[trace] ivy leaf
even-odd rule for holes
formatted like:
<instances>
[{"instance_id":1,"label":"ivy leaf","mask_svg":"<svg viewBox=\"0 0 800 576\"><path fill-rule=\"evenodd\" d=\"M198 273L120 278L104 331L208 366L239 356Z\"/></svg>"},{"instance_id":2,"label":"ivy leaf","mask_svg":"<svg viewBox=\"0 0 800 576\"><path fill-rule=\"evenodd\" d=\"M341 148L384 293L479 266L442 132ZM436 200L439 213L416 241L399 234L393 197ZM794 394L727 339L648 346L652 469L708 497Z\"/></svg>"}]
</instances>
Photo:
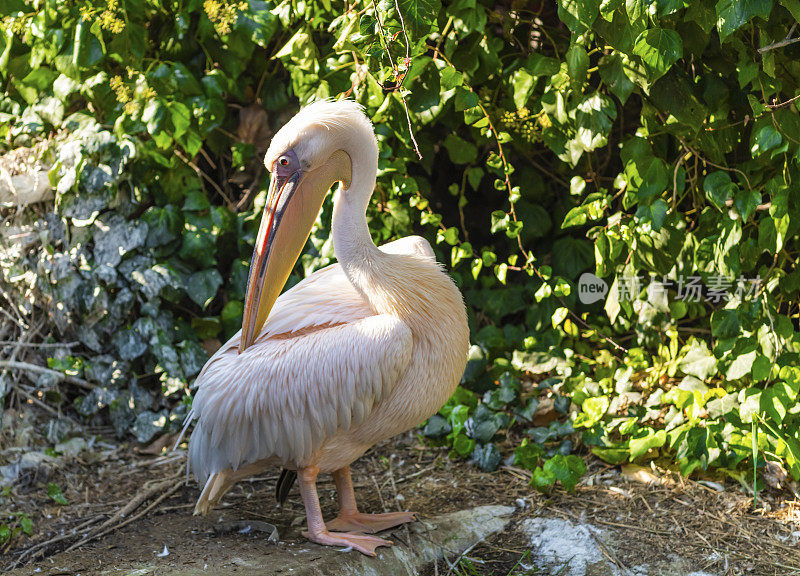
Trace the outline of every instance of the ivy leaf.
<instances>
[{"instance_id":1,"label":"ivy leaf","mask_svg":"<svg viewBox=\"0 0 800 576\"><path fill-rule=\"evenodd\" d=\"M558 16L567 26L573 32L581 32L591 27L597 17L599 16L602 0L558 0Z\"/></svg>"},{"instance_id":2,"label":"ivy leaf","mask_svg":"<svg viewBox=\"0 0 800 576\"><path fill-rule=\"evenodd\" d=\"M579 45L572 45L566 53L566 58L568 74L572 85L576 87L580 87L585 83L589 66L589 58L584 48Z\"/></svg>"},{"instance_id":3,"label":"ivy leaf","mask_svg":"<svg viewBox=\"0 0 800 576\"><path fill-rule=\"evenodd\" d=\"M756 359L757 352L754 349L753 351L737 356L730 366L726 375L728 380L736 380L741 378L750 373L755 359Z\"/></svg>"},{"instance_id":4,"label":"ivy leaf","mask_svg":"<svg viewBox=\"0 0 800 576\"><path fill-rule=\"evenodd\" d=\"M560 66L560 62L554 58L544 56L538 53L533 53L527 60L525 64L525 68L533 77L547 76L551 76L559 72Z\"/></svg>"},{"instance_id":5,"label":"ivy leaf","mask_svg":"<svg viewBox=\"0 0 800 576\"><path fill-rule=\"evenodd\" d=\"M502 459L499 451L494 443L487 443L489 444L476 446L473 452L472 457L478 467L487 472L492 472L496 470Z\"/></svg>"},{"instance_id":6,"label":"ivy leaf","mask_svg":"<svg viewBox=\"0 0 800 576\"><path fill-rule=\"evenodd\" d=\"M445 418L440 415L436 414L430 417L423 430L423 435L429 438L440 439L447 435L451 431L451 427Z\"/></svg>"},{"instance_id":7,"label":"ivy leaf","mask_svg":"<svg viewBox=\"0 0 800 576\"><path fill-rule=\"evenodd\" d=\"M458 86L456 89L455 99L454 103L456 111L463 111L477 106L479 102L477 95L473 92L465 88Z\"/></svg>"},{"instance_id":8,"label":"ivy leaf","mask_svg":"<svg viewBox=\"0 0 800 576\"><path fill-rule=\"evenodd\" d=\"M681 36L673 30L658 28L652 28L640 34L635 43L633 53L639 56L645 65L649 81L653 82L662 76L682 57L683 51Z\"/></svg>"},{"instance_id":9,"label":"ivy leaf","mask_svg":"<svg viewBox=\"0 0 800 576\"><path fill-rule=\"evenodd\" d=\"M600 61L599 66L599 72L602 80L619 99L622 104L625 103L632 92L635 86L626 73L622 56L616 52L602 57Z\"/></svg>"},{"instance_id":10,"label":"ivy leaf","mask_svg":"<svg viewBox=\"0 0 800 576\"><path fill-rule=\"evenodd\" d=\"M212 268L207 270L196 272L190 275L186 283L186 289L190 298L204 310L215 296L223 281L221 276L217 270Z\"/></svg>"},{"instance_id":11,"label":"ivy leaf","mask_svg":"<svg viewBox=\"0 0 800 576\"><path fill-rule=\"evenodd\" d=\"M26 514L20 514L17 518L20 528L25 535L31 536L33 533L33 522L30 517ZM0 531L0 542L4 542L3 534ZM65 502L66 505L66 499ZM5 525L2 526L5 527Z\"/></svg>"},{"instance_id":12,"label":"ivy leaf","mask_svg":"<svg viewBox=\"0 0 800 576\"><path fill-rule=\"evenodd\" d=\"M412 39L418 39L425 35L436 21L438 14L442 8L440 0L398 0L398 6L404 20L405 24Z\"/></svg>"},{"instance_id":13,"label":"ivy leaf","mask_svg":"<svg viewBox=\"0 0 800 576\"><path fill-rule=\"evenodd\" d=\"M663 430L654 431L650 428L646 436L639 438L632 438L629 443L630 455L630 460L632 461L648 452L649 450L663 446L666 442L666 431L662 429Z\"/></svg>"},{"instance_id":14,"label":"ivy leaf","mask_svg":"<svg viewBox=\"0 0 800 576\"><path fill-rule=\"evenodd\" d=\"M589 397L585 399L582 405L581 410L575 421L575 427L584 427L589 428L601 420L609 408L610 403L608 397L603 396L597 397Z\"/></svg>"},{"instance_id":15,"label":"ivy leaf","mask_svg":"<svg viewBox=\"0 0 800 576\"><path fill-rule=\"evenodd\" d=\"M518 69L513 76L514 102L517 110L522 109L525 105L532 90L535 84L535 77L533 76L524 69Z\"/></svg>"},{"instance_id":16,"label":"ivy leaf","mask_svg":"<svg viewBox=\"0 0 800 576\"><path fill-rule=\"evenodd\" d=\"M732 199L738 188L732 181L728 173L724 171L717 171L708 175L704 180L703 185L703 189L707 197L719 210L724 211L727 209L727 201Z\"/></svg>"},{"instance_id":17,"label":"ivy leaf","mask_svg":"<svg viewBox=\"0 0 800 576\"><path fill-rule=\"evenodd\" d=\"M574 491L578 481L587 471L586 465L581 458L575 455L563 455L559 454L549 459L544 465L543 469L547 477L551 477L557 479L568 492Z\"/></svg>"},{"instance_id":18,"label":"ivy leaf","mask_svg":"<svg viewBox=\"0 0 800 576\"><path fill-rule=\"evenodd\" d=\"M685 355L678 365L685 374L693 376L701 380L705 380L709 376L715 374L717 370L717 360L709 350L707 344L701 340L693 339L691 343L685 347L687 349Z\"/></svg>"},{"instance_id":19,"label":"ivy leaf","mask_svg":"<svg viewBox=\"0 0 800 576\"><path fill-rule=\"evenodd\" d=\"M758 248L776 254L782 249L785 242L787 233L789 229L790 217L786 215L781 217L769 217L763 218L759 221L758 234Z\"/></svg>"},{"instance_id":20,"label":"ivy leaf","mask_svg":"<svg viewBox=\"0 0 800 576\"><path fill-rule=\"evenodd\" d=\"M466 164L473 161L477 156L477 149L474 144L463 139L453 133L447 135L444 143L451 161L457 164Z\"/></svg>"},{"instance_id":21,"label":"ivy leaf","mask_svg":"<svg viewBox=\"0 0 800 576\"><path fill-rule=\"evenodd\" d=\"M184 135L191 124L191 114L188 108L180 102L174 101L169 103L170 115L174 129L173 134L175 138L179 138Z\"/></svg>"},{"instance_id":22,"label":"ivy leaf","mask_svg":"<svg viewBox=\"0 0 800 576\"><path fill-rule=\"evenodd\" d=\"M737 210L742 218L743 222L747 222L751 215L755 213L757 207L761 201L761 195L754 190L749 189L743 190L736 194L734 202Z\"/></svg>"},{"instance_id":23,"label":"ivy leaf","mask_svg":"<svg viewBox=\"0 0 800 576\"><path fill-rule=\"evenodd\" d=\"M447 66L441 70L441 84L444 90L449 90L463 84L463 75L451 66Z\"/></svg>"},{"instance_id":24,"label":"ivy leaf","mask_svg":"<svg viewBox=\"0 0 800 576\"><path fill-rule=\"evenodd\" d=\"M767 18L772 8L772 0L719 0L716 4L715 9L717 17L717 27L722 43L729 36L745 24L754 17L758 16L763 18Z\"/></svg>"},{"instance_id":25,"label":"ivy leaf","mask_svg":"<svg viewBox=\"0 0 800 576\"><path fill-rule=\"evenodd\" d=\"M50 498L55 502L60 505L68 505L68 501L64 496L61 489L57 484L50 482L47 486L47 493Z\"/></svg>"}]
</instances>

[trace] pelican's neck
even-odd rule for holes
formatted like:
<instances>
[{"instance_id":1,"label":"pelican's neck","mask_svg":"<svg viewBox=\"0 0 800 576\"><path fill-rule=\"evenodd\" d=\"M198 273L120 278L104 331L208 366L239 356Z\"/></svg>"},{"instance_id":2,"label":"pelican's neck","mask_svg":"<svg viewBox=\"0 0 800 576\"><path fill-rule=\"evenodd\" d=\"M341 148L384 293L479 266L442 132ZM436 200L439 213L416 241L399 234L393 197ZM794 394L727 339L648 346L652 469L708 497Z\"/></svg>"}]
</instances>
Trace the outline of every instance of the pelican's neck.
<instances>
[{"instance_id":1,"label":"pelican's neck","mask_svg":"<svg viewBox=\"0 0 800 576\"><path fill-rule=\"evenodd\" d=\"M368 272L382 255L371 239L366 217L366 210L375 186L378 164L378 152L377 143L371 129L356 132L343 149L350 156L351 164L350 186L345 189L340 189L334 202L332 228L334 254L350 280L358 289L362 289L358 280L362 272Z\"/></svg>"}]
</instances>

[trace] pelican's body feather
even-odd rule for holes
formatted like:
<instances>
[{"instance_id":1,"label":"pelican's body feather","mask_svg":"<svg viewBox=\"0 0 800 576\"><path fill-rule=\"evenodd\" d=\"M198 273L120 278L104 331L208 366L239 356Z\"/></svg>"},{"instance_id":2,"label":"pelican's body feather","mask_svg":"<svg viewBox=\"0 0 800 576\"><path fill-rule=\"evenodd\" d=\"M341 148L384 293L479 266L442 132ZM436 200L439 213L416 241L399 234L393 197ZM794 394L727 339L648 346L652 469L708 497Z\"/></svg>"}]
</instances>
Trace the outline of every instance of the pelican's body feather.
<instances>
[{"instance_id":1,"label":"pelican's body feather","mask_svg":"<svg viewBox=\"0 0 800 576\"><path fill-rule=\"evenodd\" d=\"M189 463L198 481L204 485L213 474L257 463L294 468L322 463L321 471L332 471L350 463L376 442L412 426L436 411L443 401L439 393L424 400L424 390L418 390L421 405L430 404L420 416L415 409L391 416L384 431L375 429L365 443L355 432L389 396L410 366L415 343L412 328L397 315L376 312L349 281L338 263L313 273L279 297L267 321L252 347L238 354L238 332L212 356L195 382L196 392L188 422L197 421L190 446ZM435 261L430 245L422 237L408 237L380 247L383 252L407 258L445 283L452 283ZM428 377L437 379L436 366L430 363L429 341L417 339L418 358L432 373ZM450 376L444 401L460 377L457 360ZM463 329L451 335L464 350L467 340ZM417 285L422 299L428 288ZM338 448L332 452L323 448L332 443Z\"/></svg>"}]
</instances>

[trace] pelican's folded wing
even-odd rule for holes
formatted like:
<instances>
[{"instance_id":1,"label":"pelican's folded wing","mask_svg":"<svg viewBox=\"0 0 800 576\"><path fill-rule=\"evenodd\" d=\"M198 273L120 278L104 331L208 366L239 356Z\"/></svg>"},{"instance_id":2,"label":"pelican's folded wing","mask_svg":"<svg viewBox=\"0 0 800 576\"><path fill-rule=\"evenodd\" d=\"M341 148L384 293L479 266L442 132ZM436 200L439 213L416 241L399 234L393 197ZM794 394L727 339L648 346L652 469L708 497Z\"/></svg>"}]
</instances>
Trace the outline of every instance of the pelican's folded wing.
<instances>
[{"instance_id":1,"label":"pelican's folded wing","mask_svg":"<svg viewBox=\"0 0 800 576\"><path fill-rule=\"evenodd\" d=\"M198 380L192 410L187 420L196 420L196 426L190 441L190 463L196 477L202 484L210 474L227 469L235 470L248 463L273 458L285 463L301 464L327 439L337 432L361 424L374 406L387 396L410 364L412 345L412 332L401 320L389 315L374 315L352 321L299 334L260 339L240 355L236 346L219 352L206 366Z\"/></svg>"},{"instance_id":2,"label":"pelican's folded wing","mask_svg":"<svg viewBox=\"0 0 800 576\"><path fill-rule=\"evenodd\" d=\"M285 292L277 299L264 326L256 340L258 342L270 337L290 333L295 333L321 326L331 326L369 317L375 313L350 282L339 264L332 264L313 273ZM394 254L414 254L435 261L435 257L430 245L424 238L417 236L408 236L380 246L380 250ZM219 349L206 366L210 364L220 355L233 348L237 348L241 340L240 330ZM203 377L204 368L198 380Z\"/></svg>"}]
</instances>

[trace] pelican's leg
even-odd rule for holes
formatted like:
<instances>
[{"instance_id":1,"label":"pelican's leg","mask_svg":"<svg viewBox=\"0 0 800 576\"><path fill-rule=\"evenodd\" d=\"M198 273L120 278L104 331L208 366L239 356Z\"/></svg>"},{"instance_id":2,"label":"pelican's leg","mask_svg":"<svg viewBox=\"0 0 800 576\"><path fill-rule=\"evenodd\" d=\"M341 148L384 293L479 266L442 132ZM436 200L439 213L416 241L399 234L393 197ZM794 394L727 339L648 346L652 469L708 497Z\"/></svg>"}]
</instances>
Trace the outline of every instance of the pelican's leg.
<instances>
[{"instance_id":1,"label":"pelican's leg","mask_svg":"<svg viewBox=\"0 0 800 576\"><path fill-rule=\"evenodd\" d=\"M394 527L404 523L416 521L414 513L410 512L400 512L377 514L363 514L358 511L349 467L344 467L334 472L333 475L337 491L339 507L339 513L336 518L326 523L329 530L343 530L374 533Z\"/></svg>"},{"instance_id":2,"label":"pelican's leg","mask_svg":"<svg viewBox=\"0 0 800 576\"><path fill-rule=\"evenodd\" d=\"M392 542L376 537L344 532L329 532L323 520L316 487L316 480L318 473L318 467L309 467L298 470L298 475L302 499L306 509L308 530L302 534L310 540L319 544L351 547L367 555L375 556L375 549L380 546L390 546Z\"/></svg>"}]
</instances>

